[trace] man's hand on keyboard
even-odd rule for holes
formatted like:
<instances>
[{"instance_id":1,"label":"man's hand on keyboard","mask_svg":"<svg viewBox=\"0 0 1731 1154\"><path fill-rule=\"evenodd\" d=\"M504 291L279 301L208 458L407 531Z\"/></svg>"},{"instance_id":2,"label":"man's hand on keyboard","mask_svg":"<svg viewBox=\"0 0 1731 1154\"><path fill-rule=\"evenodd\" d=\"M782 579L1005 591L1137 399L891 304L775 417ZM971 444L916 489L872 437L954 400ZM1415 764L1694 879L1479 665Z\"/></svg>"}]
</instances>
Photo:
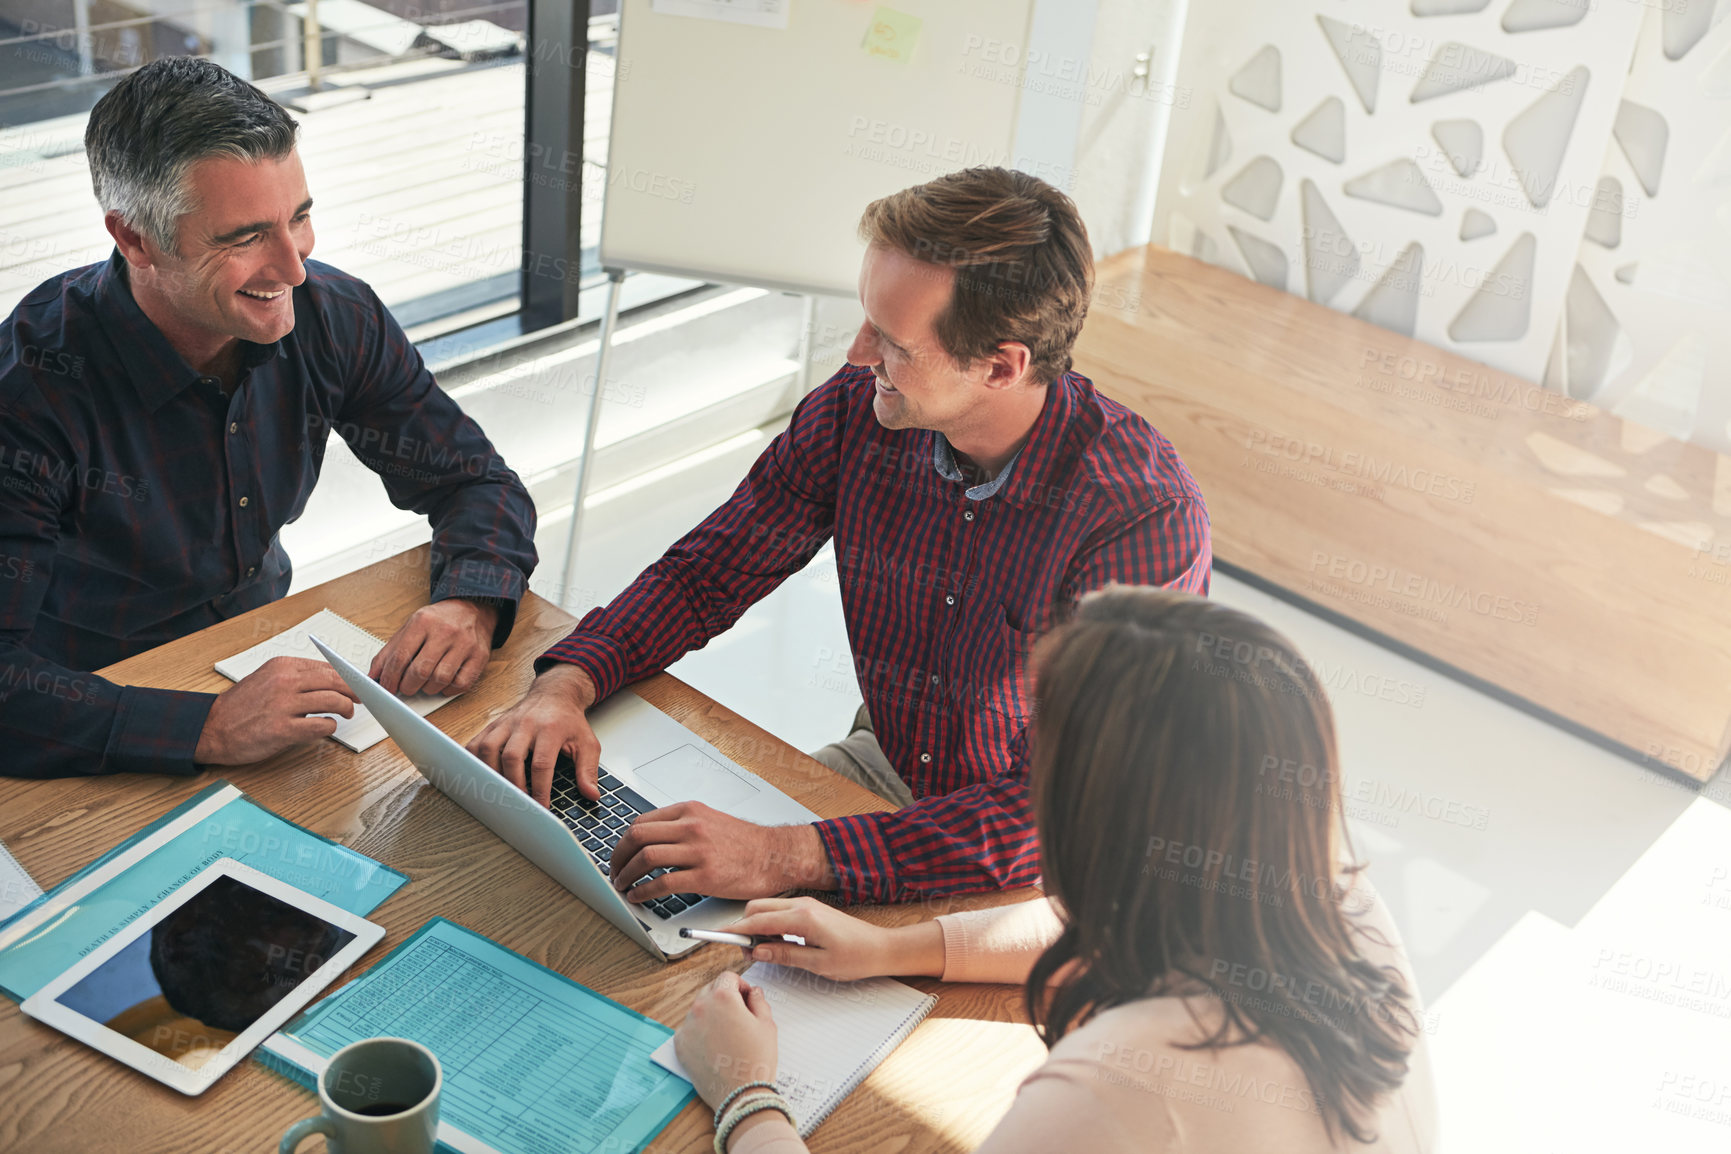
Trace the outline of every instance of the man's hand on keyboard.
<instances>
[{"instance_id":1,"label":"man's hand on keyboard","mask_svg":"<svg viewBox=\"0 0 1731 1154\"><path fill-rule=\"evenodd\" d=\"M648 901L670 893L695 893L738 899L770 896L801 888L832 889L837 885L819 835L811 825L764 827L735 818L699 802L686 801L642 814L614 847L609 874L616 887L632 902ZM633 887L638 880L663 867L674 871Z\"/></svg>"},{"instance_id":2,"label":"man's hand on keyboard","mask_svg":"<svg viewBox=\"0 0 1731 1154\"><path fill-rule=\"evenodd\" d=\"M583 797L593 800L598 796L597 777L601 746L587 720L585 711L594 703L595 689L587 674L573 665L557 665L538 676L523 699L499 716L467 745L468 750L520 789L527 791L544 807L549 804L556 762L562 752L575 761L578 788Z\"/></svg>"}]
</instances>

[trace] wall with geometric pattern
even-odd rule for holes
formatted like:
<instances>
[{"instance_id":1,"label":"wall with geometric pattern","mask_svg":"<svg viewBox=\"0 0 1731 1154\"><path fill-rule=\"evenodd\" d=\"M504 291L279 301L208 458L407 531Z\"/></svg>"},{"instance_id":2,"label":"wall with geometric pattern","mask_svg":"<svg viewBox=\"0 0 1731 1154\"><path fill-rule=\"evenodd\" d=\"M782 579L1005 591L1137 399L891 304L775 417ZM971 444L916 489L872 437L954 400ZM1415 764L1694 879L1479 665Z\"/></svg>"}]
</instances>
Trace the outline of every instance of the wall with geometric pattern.
<instances>
[{"instance_id":1,"label":"wall with geometric pattern","mask_svg":"<svg viewBox=\"0 0 1731 1154\"><path fill-rule=\"evenodd\" d=\"M1706 0L1668 0L1646 9L1599 178L1602 210L1592 213L1578 252L1546 384L1673 436L1731 453L1731 19L1731 4ZM1716 494L1716 512L1731 514L1731 493Z\"/></svg>"},{"instance_id":2,"label":"wall with geometric pattern","mask_svg":"<svg viewBox=\"0 0 1731 1154\"><path fill-rule=\"evenodd\" d=\"M1679 383L1703 361L1717 365L1721 394L1731 394L1723 357L1731 320L1718 289L1731 266L1725 259L1729 74L1725 73L1726 0L1338 0L1216 0L1190 4L1176 83L1193 98L1173 115L1156 206L1154 239L1277 287L1597 403L1626 403L1676 433L1695 393ZM1719 447L1731 409L1694 401L1719 427L1684 431ZM1684 315L1677 297L1719 320L1704 329Z\"/></svg>"}]
</instances>

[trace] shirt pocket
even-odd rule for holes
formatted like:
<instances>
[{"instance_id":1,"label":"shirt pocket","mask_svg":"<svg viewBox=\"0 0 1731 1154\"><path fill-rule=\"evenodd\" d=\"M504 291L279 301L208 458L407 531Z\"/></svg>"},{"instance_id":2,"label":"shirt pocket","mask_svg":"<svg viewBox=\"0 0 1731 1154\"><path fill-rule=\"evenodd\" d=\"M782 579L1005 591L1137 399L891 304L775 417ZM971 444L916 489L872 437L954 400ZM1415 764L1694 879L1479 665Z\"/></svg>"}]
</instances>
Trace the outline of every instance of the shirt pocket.
<instances>
[{"instance_id":1,"label":"shirt pocket","mask_svg":"<svg viewBox=\"0 0 1731 1154\"><path fill-rule=\"evenodd\" d=\"M1013 623L1016 619L1006 607L1001 606L994 612L995 630L995 653L991 666L996 672L986 693L986 703L988 707L1019 725L1027 723L1032 711L1031 653L1038 634L1034 631L1024 630Z\"/></svg>"}]
</instances>

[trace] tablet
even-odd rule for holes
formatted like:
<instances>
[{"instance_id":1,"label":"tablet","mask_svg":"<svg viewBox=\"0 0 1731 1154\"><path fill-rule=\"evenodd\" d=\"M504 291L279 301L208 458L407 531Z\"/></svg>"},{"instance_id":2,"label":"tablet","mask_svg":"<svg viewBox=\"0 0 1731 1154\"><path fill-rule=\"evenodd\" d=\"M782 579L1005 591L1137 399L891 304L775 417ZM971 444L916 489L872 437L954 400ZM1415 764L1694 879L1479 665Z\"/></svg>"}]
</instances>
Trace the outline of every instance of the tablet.
<instances>
[{"instance_id":1,"label":"tablet","mask_svg":"<svg viewBox=\"0 0 1731 1154\"><path fill-rule=\"evenodd\" d=\"M304 1007L384 936L384 928L230 858L212 862L27 1000L21 1010L187 1095L198 1095Z\"/></svg>"}]
</instances>

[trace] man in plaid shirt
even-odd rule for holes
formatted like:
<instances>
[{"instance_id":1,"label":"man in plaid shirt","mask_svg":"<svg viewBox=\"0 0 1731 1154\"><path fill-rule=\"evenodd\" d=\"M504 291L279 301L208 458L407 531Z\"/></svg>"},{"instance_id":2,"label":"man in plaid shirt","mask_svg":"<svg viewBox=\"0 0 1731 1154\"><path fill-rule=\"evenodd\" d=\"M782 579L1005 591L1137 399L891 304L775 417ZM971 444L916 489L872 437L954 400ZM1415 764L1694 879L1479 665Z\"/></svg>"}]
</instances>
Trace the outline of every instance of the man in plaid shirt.
<instances>
[{"instance_id":1,"label":"man in plaid shirt","mask_svg":"<svg viewBox=\"0 0 1731 1154\"><path fill-rule=\"evenodd\" d=\"M1039 856L1027 796L1028 653L1033 639L1082 594L1111 582L1168 585L1206 594L1211 570L1210 532L1203 497L1171 445L1142 418L1098 394L1069 364L1092 292L1092 260L1084 226L1064 194L1027 174L986 167L953 174L874 202L864 213L860 296L866 319L848 352L849 364L805 399L729 500L542 658L530 693L471 742L470 749L545 804L559 754L574 758L580 790L592 797L600 749L584 711L622 686L655 673L725 629L833 538L846 625L865 702L854 734L814 756L881 794L894 809L800 826L762 828L690 801L641 815L615 848L610 875L634 902L682 891L748 899L794 888L834 889L845 902L906 900L917 896L1028 885L1037 879ZM635 885L663 865L677 872Z\"/></svg>"}]
</instances>

